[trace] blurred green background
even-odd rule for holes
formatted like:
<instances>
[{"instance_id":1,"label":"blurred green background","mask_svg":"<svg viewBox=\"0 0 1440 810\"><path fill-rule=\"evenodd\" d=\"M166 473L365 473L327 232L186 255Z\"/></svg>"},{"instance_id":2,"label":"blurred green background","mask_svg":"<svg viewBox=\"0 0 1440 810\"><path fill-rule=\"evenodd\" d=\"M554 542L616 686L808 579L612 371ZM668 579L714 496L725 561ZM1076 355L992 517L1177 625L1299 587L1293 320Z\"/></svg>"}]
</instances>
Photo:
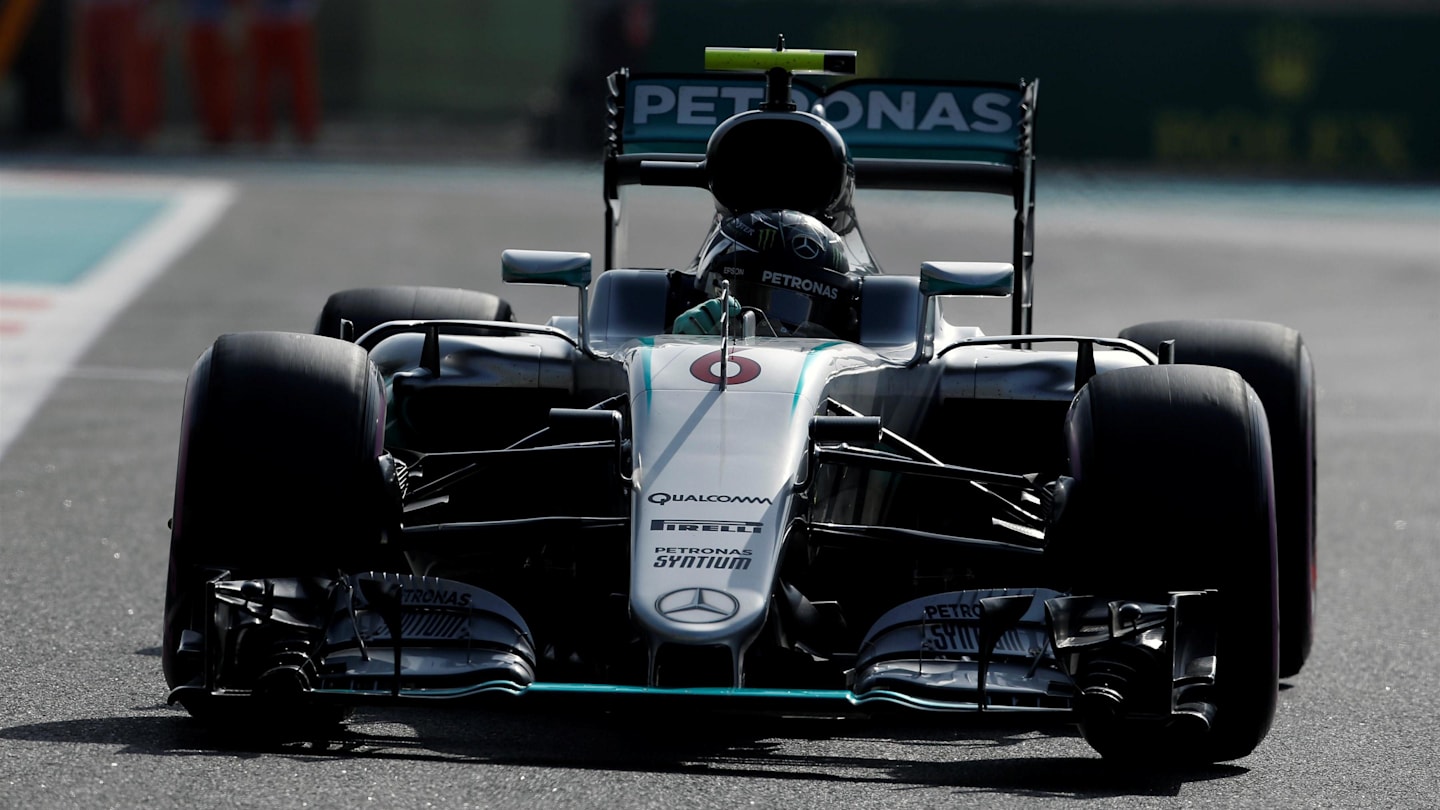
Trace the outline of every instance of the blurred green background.
<instances>
[{"instance_id":1,"label":"blurred green background","mask_svg":"<svg viewBox=\"0 0 1440 810\"><path fill-rule=\"evenodd\" d=\"M713 0L327 0L317 5L314 20L324 121L322 148L357 151L384 146L431 155L598 158L606 72L622 65L649 71L698 71L705 45L769 46L782 31L791 47L857 48L861 73L873 76L1041 80L1039 154L1063 164L1209 173L1434 180L1440 169L1440 0L1014 0L1007 2L916 0ZM68 143L74 8L63 0L40 0L0 85L0 137L9 149L38 149ZM200 148L182 45L187 6L180 0L150 2L146 22L162 44L163 126L141 149Z\"/></svg>"}]
</instances>

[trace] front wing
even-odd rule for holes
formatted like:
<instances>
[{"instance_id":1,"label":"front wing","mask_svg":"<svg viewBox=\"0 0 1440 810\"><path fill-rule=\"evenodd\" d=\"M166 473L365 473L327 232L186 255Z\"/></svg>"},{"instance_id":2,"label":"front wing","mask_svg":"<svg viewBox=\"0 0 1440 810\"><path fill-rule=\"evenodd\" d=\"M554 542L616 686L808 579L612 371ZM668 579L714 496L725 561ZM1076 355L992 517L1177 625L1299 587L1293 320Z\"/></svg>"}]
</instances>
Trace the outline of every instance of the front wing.
<instances>
[{"instance_id":1,"label":"front wing","mask_svg":"<svg viewBox=\"0 0 1440 810\"><path fill-rule=\"evenodd\" d=\"M498 698L666 701L758 710L874 713L889 709L970 713L1049 713L1117 711L1167 724L1181 718L1208 720L1214 710L1206 698L1214 682L1215 651L1214 592L1175 592L1163 603L1067 595L1047 589L970 590L945 593L906 602L883 615L868 632L846 673L846 689L666 688L626 684L556 682L537 679L536 641L521 614L495 594L463 583L438 578L373 572L332 578L231 579L221 571L207 583L209 625L204 633L185 631L178 654L201 658L203 677L172 690L171 702L254 699L351 704Z\"/></svg>"}]
</instances>

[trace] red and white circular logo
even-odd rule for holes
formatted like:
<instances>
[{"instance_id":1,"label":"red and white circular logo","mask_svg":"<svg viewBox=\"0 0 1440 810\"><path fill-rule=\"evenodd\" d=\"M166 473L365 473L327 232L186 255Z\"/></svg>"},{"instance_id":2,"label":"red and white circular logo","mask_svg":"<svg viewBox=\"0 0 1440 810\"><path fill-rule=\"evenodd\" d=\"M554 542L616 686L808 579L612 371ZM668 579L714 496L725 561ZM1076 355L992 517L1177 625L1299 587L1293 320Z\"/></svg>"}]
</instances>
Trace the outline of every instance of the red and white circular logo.
<instances>
[{"instance_id":1,"label":"red and white circular logo","mask_svg":"<svg viewBox=\"0 0 1440 810\"><path fill-rule=\"evenodd\" d=\"M733 385L746 383L758 377L761 371L761 365L751 358L732 352L728 358L723 358L721 349L701 356L690 367L691 374L698 380L712 384L721 384L723 374L725 383Z\"/></svg>"}]
</instances>

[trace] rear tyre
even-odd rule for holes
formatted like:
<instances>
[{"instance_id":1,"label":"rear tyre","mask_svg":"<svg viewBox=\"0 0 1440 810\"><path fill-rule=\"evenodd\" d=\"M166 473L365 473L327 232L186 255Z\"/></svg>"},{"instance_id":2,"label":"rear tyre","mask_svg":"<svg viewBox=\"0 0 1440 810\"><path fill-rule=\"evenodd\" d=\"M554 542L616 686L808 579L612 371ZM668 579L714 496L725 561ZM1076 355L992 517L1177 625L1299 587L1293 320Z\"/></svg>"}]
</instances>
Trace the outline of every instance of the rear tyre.
<instances>
[{"instance_id":1,"label":"rear tyre","mask_svg":"<svg viewBox=\"0 0 1440 810\"><path fill-rule=\"evenodd\" d=\"M1248 755L1269 731L1277 701L1277 598L1273 501L1269 441L1262 407L1239 375L1219 368L1169 365L1118 369L1095 376L1077 397L1065 422L1074 485L1058 537L1071 563L1077 592L1135 598L1160 598L1168 591L1216 588L1219 600L1214 724L1205 734L1177 734L1141 720L1112 715L1082 719L1081 733L1102 756L1186 764L1228 760Z\"/></svg>"},{"instance_id":2,"label":"rear tyre","mask_svg":"<svg viewBox=\"0 0 1440 810\"><path fill-rule=\"evenodd\" d=\"M204 655L179 651L183 631L206 631L205 581L226 570L234 577L322 576L374 567L383 530L394 519L380 465L385 405L380 379L364 350L353 344L306 334L258 332L224 335L195 362L187 385L180 445L165 607L162 665L170 688L205 683ZM181 701L192 714L203 719L219 719L218 701L188 696ZM342 713L327 709L316 714L298 713L289 720L340 719Z\"/></svg>"},{"instance_id":3,"label":"rear tyre","mask_svg":"<svg viewBox=\"0 0 1440 810\"><path fill-rule=\"evenodd\" d=\"M314 330L315 334L343 339L342 320L349 320L354 326L352 339L357 339L376 326L392 320L480 320L513 322L515 317L509 303L495 295L466 289L417 286L383 286L344 290L331 295L322 309Z\"/></svg>"},{"instance_id":4,"label":"rear tyre","mask_svg":"<svg viewBox=\"0 0 1440 810\"><path fill-rule=\"evenodd\" d=\"M1273 323L1218 320L1179 320L1139 324L1122 331L1119 335L1157 352L1162 341L1174 339L1176 363L1218 366L1238 372L1259 396L1265 408L1271 438L1275 480L1280 617L1280 675L1287 678L1300 672L1313 646L1317 573L1316 548L1316 508L1315 393L1313 363L1299 331Z\"/></svg>"}]
</instances>

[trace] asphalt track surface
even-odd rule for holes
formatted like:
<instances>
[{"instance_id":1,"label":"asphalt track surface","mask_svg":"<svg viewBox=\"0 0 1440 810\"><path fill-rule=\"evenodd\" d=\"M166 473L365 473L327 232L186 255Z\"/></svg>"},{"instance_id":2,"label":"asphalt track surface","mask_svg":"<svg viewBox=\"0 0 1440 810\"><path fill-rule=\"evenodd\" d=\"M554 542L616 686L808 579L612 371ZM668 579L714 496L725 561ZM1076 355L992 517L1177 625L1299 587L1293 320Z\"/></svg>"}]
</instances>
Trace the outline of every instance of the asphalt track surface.
<instances>
[{"instance_id":1,"label":"asphalt track surface","mask_svg":"<svg viewBox=\"0 0 1440 810\"><path fill-rule=\"evenodd\" d=\"M1315 651L1303 674L1284 683L1274 729L1256 753L1238 762L1172 773L1102 764L1070 729L836 720L367 709L329 740L278 745L203 730L166 702L158 646L182 386L193 359L221 332L308 329L331 290L378 283L442 284L497 290L502 247L601 250L600 185L592 170L158 163L89 166L177 178L197 174L234 183L235 197L217 224L132 301L64 375L0 461L0 807L188 807L1014 807L1076 802L1108 807L1428 807L1440 798L1440 586L1440 198L1433 190L1168 183L1076 177L1041 180L1036 330L1112 335L1133 321L1190 316L1277 320L1301 329L1312 349L1319 381L1320 611ZM924 259L1007 259L1007 204L918 194L861 194L862 222L874 250L891 272L913 272ZM688 262L704 229L707 207L692 191L654 191L632 197L634 265ZM525 320L574 310L570 291L516 287L505 292ZM277 498L306 481L276 450ZM1006 320L989 309L953 313L998 331Z\"/></svg>"}]
</instances>

